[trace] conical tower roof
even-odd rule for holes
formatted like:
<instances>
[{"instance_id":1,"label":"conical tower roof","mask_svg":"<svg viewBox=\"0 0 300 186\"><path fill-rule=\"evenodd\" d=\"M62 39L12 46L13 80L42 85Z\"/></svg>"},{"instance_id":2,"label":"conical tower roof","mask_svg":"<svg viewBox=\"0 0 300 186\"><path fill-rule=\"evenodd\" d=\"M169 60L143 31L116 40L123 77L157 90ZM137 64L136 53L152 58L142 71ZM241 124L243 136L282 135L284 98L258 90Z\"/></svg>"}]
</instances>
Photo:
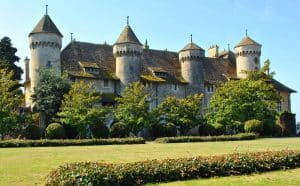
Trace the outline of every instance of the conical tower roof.
<instances>
[{"instance_id":1,"label":"conical tower roof","mask_svg":"<svg viewBox=\"0 0 300 186\"><path fill-rule=\"evenodd\" d=\"M30 37L32 34L39 33L52 33L56 34L61 37L63 37L63 36L58 29L49 16L47 14L42 17L42 18L38 23L33 30L29 35Z\"/></svg>"},{"instance_id":2,"label":"conical tower roof","mask_svg":"<svg viewBox=\"0 0 300 186\"><path fill-rule=\"evenodd\" d=\"M126 25L124 29L120 35L118 39L115 44L127 43L131 43L141 45L140 41L138 39L134 33L132 29L129 25Z\"/></svg>"},{"instance_id":3,"label":"conical tower roof","mask_svg":"<svg viewBox=\"0 0 300 186\"><path fill-rule=\"evenodd\" d=\"M181 51L192 50L200 50L204 51L204 49L203 49L196 44L192 42L188 43Z\"/></svg>"},{"instance_id":4,"label":"conical tower roof","mask_svg":"<svg viewBox=\"0 0 300 186\"><path fill-rule=\"evenodd\" d=\"M254 45L261 46L261 44L259 44L259 43L255 41L251 38L248 36L244 37L235 47L236 48L237 47L249 45Z\"/></svg>"}]
</instances>

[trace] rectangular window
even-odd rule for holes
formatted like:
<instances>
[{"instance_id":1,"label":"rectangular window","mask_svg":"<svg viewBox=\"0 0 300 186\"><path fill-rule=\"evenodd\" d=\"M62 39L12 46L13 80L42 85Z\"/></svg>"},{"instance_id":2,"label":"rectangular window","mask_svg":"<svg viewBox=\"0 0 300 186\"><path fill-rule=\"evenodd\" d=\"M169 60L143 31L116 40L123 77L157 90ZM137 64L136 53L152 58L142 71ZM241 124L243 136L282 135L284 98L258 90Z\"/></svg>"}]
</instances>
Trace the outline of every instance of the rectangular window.
<instances>
[{"instance_id":1,"label":"rectangular window","mask_svg":"<svg viewBox=\"0 0 300 186\"><path fill-rule=\"evenodd\" d=\"M172 84L172 90L176 91L178 88L177 84Z\"/></svg>"},{"instance_id":2,"label":"rectangular window","mask_svg":"<svg viewBox=\"0 0 300 186\"><path fill-rule=\"evenodd\" d=\"M210 93L214 92L214 88L213 85L207 85L205 88L206 92Z\"/></svg>"},{"instance_id":3,"label":"rectangular window","mask_svg":"<svg viewBox=\"0 0 300 186\"><path fill-rule=\"evenodd\" d=\"M104 87L109 87L109 81L108 80L104 80Z\"/></svg>"},{"instance_id":4,"label":"rectangular window","mask_svg":"<svg viewBox=\"0 0 300 186\"><path fill-rule=\"evenodd\" d=\"M277 111L281 112L282 110L282 102L280 100L277 104Z\"/></svg>"}]
</instances>

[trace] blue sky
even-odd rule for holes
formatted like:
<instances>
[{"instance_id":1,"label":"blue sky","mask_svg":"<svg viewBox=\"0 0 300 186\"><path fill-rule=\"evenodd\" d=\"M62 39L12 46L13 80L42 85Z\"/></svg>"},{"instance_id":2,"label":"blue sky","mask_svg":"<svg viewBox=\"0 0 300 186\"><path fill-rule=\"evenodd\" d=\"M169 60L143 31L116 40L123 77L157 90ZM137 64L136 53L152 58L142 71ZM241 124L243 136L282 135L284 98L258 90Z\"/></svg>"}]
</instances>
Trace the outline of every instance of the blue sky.
<instances>
[{"instance_id":1,"label":"blue sky","mask_svg":"<svg viewBox=\"0 0 300 186\"><path fill-rule=\"evenodd\" d=\"M18 50L17 55L23 60L26 56L30 56L28 40L28 35L40 19L45 13L45 4L49 5L48 13L64 36L63 47L70 43L70 33L73 32L76 40L97 43L108 43L113 45L126 23L126 16L130 16L130 24L142 44L147 38L150 48L178 51L189 41L189 35L193 33L193 41L206 50L213 44L218 44L222 50L229 44L231 49L245 36L245 29L248 29L248 35L263 45L261 60L271 59L271 69L276 73L275 78L295 90L300 91L300 61L299 57L300 49L300 10L300 1L292 0L279 1L275 0L159 0L109 0L105 1L95 0L17 0L0 0L0 38L7 36L11 38L14 45ZM297 121L300 121L300 95L297 93L292 95L292 111L297 114Z\"/></svg>"}]
</instances>

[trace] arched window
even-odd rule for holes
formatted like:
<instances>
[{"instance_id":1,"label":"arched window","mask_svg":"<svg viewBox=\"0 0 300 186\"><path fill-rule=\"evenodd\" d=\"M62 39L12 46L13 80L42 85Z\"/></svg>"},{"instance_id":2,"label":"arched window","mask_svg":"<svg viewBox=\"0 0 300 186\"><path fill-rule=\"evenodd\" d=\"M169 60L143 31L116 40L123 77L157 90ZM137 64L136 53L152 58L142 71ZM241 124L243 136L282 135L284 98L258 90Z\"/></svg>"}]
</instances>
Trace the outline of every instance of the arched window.
<instances>
[{"instance_id":1,"label":"arched window","mask_svg":"<svg viewBox=\"0 0 300 186\"><path fill-rule=\"evenodd\" d=\"M258 57L255 57L254 59L254 63L257 64L259 63Z\"/></svg>"}]
</instances>

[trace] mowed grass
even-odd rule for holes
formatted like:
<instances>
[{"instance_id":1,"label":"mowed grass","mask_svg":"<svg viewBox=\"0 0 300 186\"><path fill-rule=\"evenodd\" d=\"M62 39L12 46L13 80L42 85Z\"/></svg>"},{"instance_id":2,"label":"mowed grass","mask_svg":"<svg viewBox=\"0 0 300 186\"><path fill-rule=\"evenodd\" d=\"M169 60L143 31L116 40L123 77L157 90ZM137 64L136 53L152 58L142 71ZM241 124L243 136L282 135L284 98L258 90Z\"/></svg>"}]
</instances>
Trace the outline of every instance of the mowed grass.
<instances>
[{"instance_id":1,"label":"mowed grass","mask_svg":"<svg viewBox=\"0 0 300 186\"><path fill-rule=\"evenodd\" d=\"M260 151L290 149L300 150L300 138L279 138L277 139L268 138L264 139L244 141L218 142L192 143L161 144L152 142L146 144L132 145L119 145L97 146L82 146L60 147L46 147L24 148L0 148L0 185L42 185L44 182L44 178L48 172L62 164L70 162L85 161L118 162L118 163L131 162L150 159L159 159L185 157L191 157L201 155L205 156L239 152ZM178 183L172 183L172 185L185 184L197 185L202 184L206 185L210 184L214 185L212 180L223 179L227 180L234 185L236 177L229 177L227 178L220 178L205 180L194 180L190 182ZM292 172L293 175L288 176L287 179L295 175L300 173L300 169L295 169L296 173ZM243 176L239 181L243 182Z\"/></svg>"}]
</instances>

